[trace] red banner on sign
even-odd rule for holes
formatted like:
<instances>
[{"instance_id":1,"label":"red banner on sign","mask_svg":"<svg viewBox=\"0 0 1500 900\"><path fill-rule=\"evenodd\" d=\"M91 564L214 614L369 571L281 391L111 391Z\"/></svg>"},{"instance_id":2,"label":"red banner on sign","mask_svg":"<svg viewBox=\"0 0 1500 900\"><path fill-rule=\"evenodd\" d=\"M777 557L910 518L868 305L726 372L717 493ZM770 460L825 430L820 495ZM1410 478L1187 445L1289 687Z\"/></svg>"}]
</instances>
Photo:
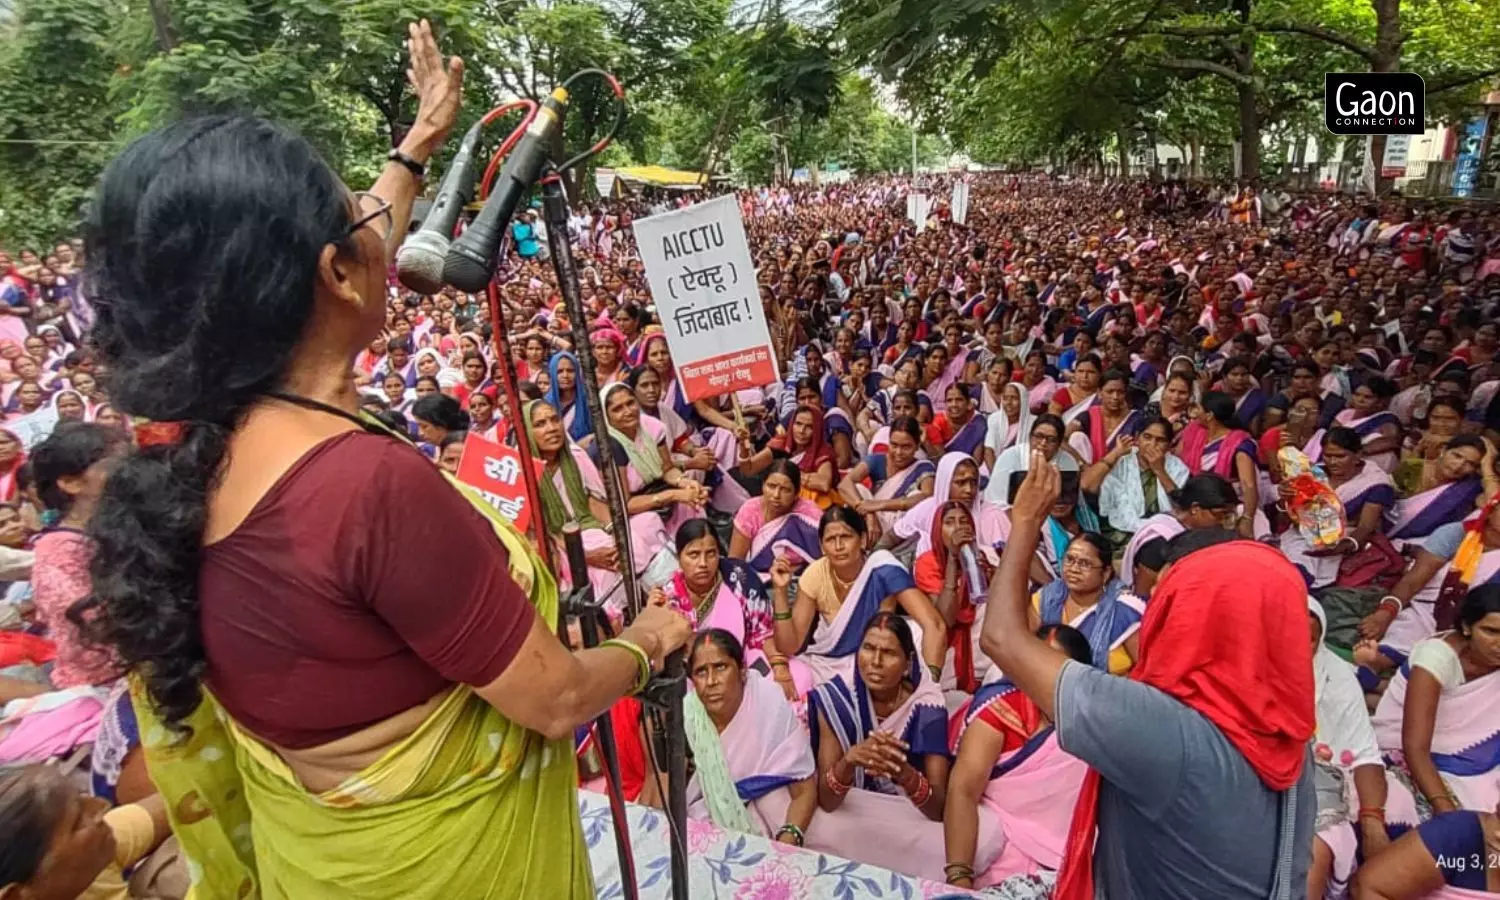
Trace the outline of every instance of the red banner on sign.
<instances>
[{"instance_id":1,"label":"red banner on sign","mask_svg":"<svg viewBox=\"0 0 1500 900\"><path fill-rule=\"evenodd\" d=\"M777 380L776 367L770 346L758 346L689 363L679 367L679 377L685 397L689 402L722 395L738 390L761 387Z\"/></svg>"},{"instance_id":2,"label":"red banner on sign","mask_svg":"<svg viewBox=\"0 0 1500 900\"><path fill-rule=\"evenodd\" d=\"M456 477L461 481L479 490L489 503L523 532L529 528L531 513L528 505L521 458L516 450L478 436L471 432L465 440Z\"/></svg>"}]
</instances>

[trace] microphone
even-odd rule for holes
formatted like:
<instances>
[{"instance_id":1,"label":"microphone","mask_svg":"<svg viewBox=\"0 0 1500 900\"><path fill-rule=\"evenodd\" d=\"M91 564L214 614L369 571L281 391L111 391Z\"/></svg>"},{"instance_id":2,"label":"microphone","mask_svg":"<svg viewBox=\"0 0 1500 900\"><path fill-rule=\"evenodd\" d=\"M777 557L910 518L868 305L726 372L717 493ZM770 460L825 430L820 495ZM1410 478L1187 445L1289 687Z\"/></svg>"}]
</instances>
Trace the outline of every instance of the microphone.
<instances>
[{"instance_id":1,"label":"microphone","mask_svg":"<svg viewBox=\"0 0 1500 900\"><path fill-rule=\"evenodd\" d=\"M463 209L473 197L475 179L474 164L483 125L482 120L475 123L465 135L444 177L432 206L419 231L407 235L396 256L398 278L404 286L421 294L430 295L438 293L443 285L442 272L444 259L449 249L452 232Z\"/></svg>"},{"instance_id":2,"label":"microphone","mask_svg":"<svg viewBox=\"0 0 1500 900\"><path fill-rule=\"evenodd\" d=\"M478 293L484 290L493 275L497 251L517 205L534 183L548 159L548 143L561 126L568 102L568 90L558 86L539 109L531 124L507 159L498 176L498 182L480 212L465 231L448 249L442 271L442 280L466 293Z\"/></svg>"}]
</instances>

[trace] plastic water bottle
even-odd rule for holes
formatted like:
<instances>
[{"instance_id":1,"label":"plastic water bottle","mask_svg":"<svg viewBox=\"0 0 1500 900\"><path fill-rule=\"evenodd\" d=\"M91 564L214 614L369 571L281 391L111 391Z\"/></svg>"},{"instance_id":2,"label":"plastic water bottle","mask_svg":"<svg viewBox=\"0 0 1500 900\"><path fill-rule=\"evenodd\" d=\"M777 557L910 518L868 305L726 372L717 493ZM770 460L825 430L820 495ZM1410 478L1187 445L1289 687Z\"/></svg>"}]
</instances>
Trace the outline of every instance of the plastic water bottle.
<instances>
[{"instance_id":1,"label":"plastic water bottle","mask_svg":"<svg viewBox=\"0 0 1500 900\"><path fill-rule=\"evenodd\" d=\"M966 543L959 548L960 565L967 583L971 601L977 602L987 594L987 586L973 545Z\"/></svg>"}]
</instances>

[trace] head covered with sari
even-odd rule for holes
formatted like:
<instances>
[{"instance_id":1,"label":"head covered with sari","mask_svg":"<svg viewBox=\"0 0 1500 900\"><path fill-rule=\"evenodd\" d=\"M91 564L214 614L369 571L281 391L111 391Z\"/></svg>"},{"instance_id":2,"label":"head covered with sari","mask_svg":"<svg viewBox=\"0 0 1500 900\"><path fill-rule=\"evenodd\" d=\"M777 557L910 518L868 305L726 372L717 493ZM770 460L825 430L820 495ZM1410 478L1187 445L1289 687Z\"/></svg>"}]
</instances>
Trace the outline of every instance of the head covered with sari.
<instances>
[{"instance_id":1,"label":"head covered with sari","mask_svg":"<svg viewBox=\"0 0 1500 900\"><path fill-rule=\"evenodd\" d=\"M615 382L600 388L600 406L605 413L608 433L624 454L626 460L642 479L644 483L649 484L662 478L664 471L659 449L638 419L636 436L631 438L609 421L608 411L611 397L618 391L625 391L634 399L634 392L626 382Z\"/></svg>"},{"instance_id":2,"label":"head covered with sari","mask_svg":"<svg viewBox=\"0 0 1500 900\"><path fill-rule=\"evenodd\" d=\"M604 527L592 514L589 498L577 461L573 456L569 442L565 441L564 446L558 451L556 459L545 463L538 481L539 497L544 522L549 533L559 534L565 524L573 520L582 529ZM536 437L533 419L536 410L543 405L552 408L546 399L528 402L524 407L523 422L532 453L540 459L541 451ZM558 473L562 476L563 490L568 498L565 502L555 483L555 477Z\"/></svg>"},{"instance_id":3,"label":"head covered with sari","mask_svg":"<svg viewBox=\"0 0 1500 900\"><path fill-rule=\"evenodd\" d=\"M1140 655L1128 677L1156 688L1203 715L1235 746L1268 789L1281 792L1297 784L1316 725L1312 651L1308 637L1306 583L1296 568L1278 550L1257 542L1233 540L1194 551L1166 569L1147 608L1139 635ZM1100 774L1091 770L1078 799L1055 896L1059 900L1093 900L1093 856L1098 817ZM1255 579L1244 579L1244 572L1257 572Z\"/></svg>"},{"instance_id":4,"label":"head covered with sari","mask_svg":"<svg viewBox=\"0 0 1500 900\"><path fill-rule=\"evenodd\" d=\"M593 425L591 415L582 390L582 372L577 356L570 351L560 351L552 356L548 364L549 386L544 399L565 419L570 408L574 416L567 429L569 436L575 441L593 433ZM558 384L558 367L564 359L572 364L575 374L574 399L565 409Z\"/></svg>"},{"instance_id":5,"label":"head covered with sari","mask_svg":"<svg viewBox=\"0 0 1500 900\"><path fill-rule=\"evenodd\" d=\"M800 459L794 458L797 451L793 444L790 426L784 434L772 439L771 446L775 449L781 450L793 456L799 470L805 474L816 472L824 461L833 461L833 453L826 440L824 429L824 414L819 410L810 406L799 406L793 413L792 420L794 424L797 416L807 413L812 416L812 436L807 446L802 450Z\"/></svg>"}]
</instances>

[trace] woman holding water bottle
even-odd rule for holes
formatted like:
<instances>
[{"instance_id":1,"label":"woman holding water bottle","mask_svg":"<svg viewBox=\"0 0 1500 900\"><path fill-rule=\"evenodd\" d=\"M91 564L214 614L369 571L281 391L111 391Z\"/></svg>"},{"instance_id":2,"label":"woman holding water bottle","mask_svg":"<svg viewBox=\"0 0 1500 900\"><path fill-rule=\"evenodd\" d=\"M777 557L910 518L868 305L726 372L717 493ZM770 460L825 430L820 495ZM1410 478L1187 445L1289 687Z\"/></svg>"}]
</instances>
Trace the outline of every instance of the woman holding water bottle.
<instances>
[{"instance_id":1,"label":"woman holding water bottle","mask_svg":"<svg viewBox=\"0 0 1500 900\"><path fill-rule=\"evenodd\" d=\"M931 549L916 558L913 570L917 587L929 596L947 626L948 648L939 683L944 690L956 689L971 693L977 689L990 665L988 658L977 648L988 581L992 569L975 548L975 524L969 506L956 500L942 504L932 521Z\"/></svg>"}]
</instances>

